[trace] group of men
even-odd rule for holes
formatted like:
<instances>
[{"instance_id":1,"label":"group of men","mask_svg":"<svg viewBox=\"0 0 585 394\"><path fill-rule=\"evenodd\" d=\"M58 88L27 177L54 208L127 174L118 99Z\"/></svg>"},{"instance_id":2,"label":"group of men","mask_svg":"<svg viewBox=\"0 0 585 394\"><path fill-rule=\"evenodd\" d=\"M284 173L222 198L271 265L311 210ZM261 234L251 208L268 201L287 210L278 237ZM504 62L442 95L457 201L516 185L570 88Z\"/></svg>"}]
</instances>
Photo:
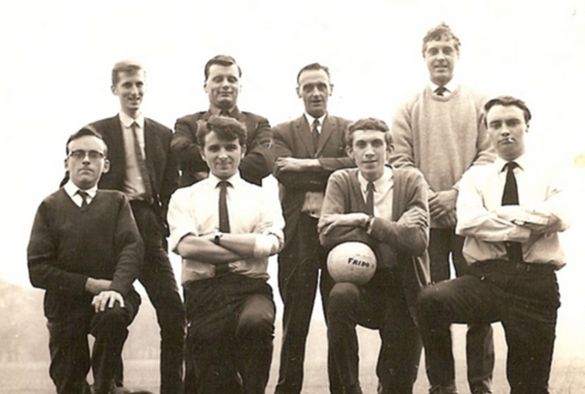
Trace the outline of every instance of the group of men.
<instances>
[{"instance_id":1,"label":"group of men","mask_svg":"<svg viewBox=\"0 0 585 394\"><path fill-rule=\"evenodd\" d=\"M423 345L431 393L456 393L450 330L451 323L469 323L467 338L468 381L472 393L490 393L494 356L491 322L502 321L508 344L508 378L512 393L547 393L559 296L554 272L565 263L556 234L567 227L561 190L554 177L526 155L524 139L531 115L523 101L506 95L489 100L453 79L461 42L445 23L430 30L423 40L423 54L431 82L397 111L390 127L380 119L364 118L354 122L329 114L328 103L333 87L328 67L315 63L302 67L297 76L297 96L303 101L304 113L298 118L271 128L267 118L237 109L241 70L232 56L219 55L206 62L204 88L209 98L209 110L178 118L174 132L141 113L145 84L145 70L134 62L120 62L112 69L112 92L120 99L120 113L85 126L67 140L63 187L45 199L37 211L28 248L28 263L32 285L46 289L44 308L50 335L51 377L59 393L124 393L121 350L141 301L132 284L138 278L154 306L161 331L160 393L263 393L267 385L273 350L275 306L267 272L268 257L278 253L278 288L283 301L283 333L276 393L301 393L306 342L318 286L327 324L329 392L360 394L357 324L380 331L381 344L376 369L379 393L412 393ZM378 262L374 277L364 285L334 281L326 267L327 254L335 245L351 241L363 242L373 249ZM167 236L170 250L182 257L182 302L167 252ZM261 188L262 179L272 173L279 182L279 199ZM96 337L91 358L86 335ZM90 367L95 380L91 387L85 379ZM450 260L458 278L450 281Z\"/></svg>"}]
</instances>

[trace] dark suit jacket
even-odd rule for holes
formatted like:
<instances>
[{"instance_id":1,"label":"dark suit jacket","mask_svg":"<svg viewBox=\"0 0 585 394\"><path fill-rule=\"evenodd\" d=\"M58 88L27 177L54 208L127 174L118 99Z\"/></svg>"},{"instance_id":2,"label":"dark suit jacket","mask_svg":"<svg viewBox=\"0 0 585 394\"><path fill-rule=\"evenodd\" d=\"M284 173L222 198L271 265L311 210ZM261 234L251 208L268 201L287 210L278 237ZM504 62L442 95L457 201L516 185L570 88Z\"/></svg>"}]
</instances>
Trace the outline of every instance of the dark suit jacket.
<instances>
[{"instance_id":1,"label":"dark suit jacket","mask_svg":"<svg viewBox=\"0 0 585 394\"><path fill-rule=\"evenodd\" d=\"M415 302L418 294L422 288L430 283L428 250L429 226L420 227L406 226L398 222L401 216L410 209L422 209L428 213L427 186L421 173L413 168L393 169L392 220L376 217L373 221L370 235L363 228L341 227L334 228L326 235L320 234L320 241L327 251L341 243L351 241L358 241L366 243L375 251L378 263L378 269L388 269L397 274L400 279L411 314L415 318ZM322 214L342 214L354 212L366 212L366 206L360 187L357 168L337 172L331 176L323 205Z\"/></svg>"},{"instance_id":2,"label":"dark suit jacket","mask_svg":"<svg viewBox=\"0 0 585 394\"><path fill-rule=\"evenodd\" d=\"M270 174L272 169L273 158L270 152L270 147L272 143L272 132L267 118L248 112L239 111L236 107L229 116L244 124L247 129L247 139L246 156L242 159L239 167L242 178L254 184L261 185L262 179ZM175 133L172 139L171 148L177 159L182 173L180 181L180 187L188 186L206 177L209 170L207 165L201 156L200 149L197 139L197 128L203 126L212 114L209 110L181 117L175 123Z\"/></svg>"},{"instance_id":3,"label":"dark suit jacket","mask_svg":"<svg viewBox=\"0 0 585 394\"><path fill-rule=\"evenodd\" d=\"M322 169L309 172L292 172L284 173L275 171L274 175L281 185L281 201L286 222L285 229L285 245L279 256L279 267L284 273L286 279L293 273L296 262L294 246L297 231L297 227L304 201L306 191L325 191L327 181L331 173L337 169L355 166L353 160L346 155L345 131L350 121L339 117L328 115L324 121L319 140L319 146L314 148L310 127L304 115L292 121L280 124L273 128L274 140L272 149L275 159L279 157L290 157L306 159L317 158L321 165Z\"/></svg>"},{"instance_id":4,"label":"dark suit jacket","mask_svg":"<svg viewBox=\"0 0 585 394\"><path fill-rule=\"evenodd\" d=\"M153 191L154 206L162 222L166 224L166 213L170 197L178 185L178 170L170 149L172 130L149 118L145 118L144 126L146 163ZM108 147L108 157L110 161L110 171L102 176L98 184L99 189L112 189L122 191L126 174L126 159L122 125L118 115L110 118L103 119L91 124L103 137Z\"/></svg>"}]
</instances>

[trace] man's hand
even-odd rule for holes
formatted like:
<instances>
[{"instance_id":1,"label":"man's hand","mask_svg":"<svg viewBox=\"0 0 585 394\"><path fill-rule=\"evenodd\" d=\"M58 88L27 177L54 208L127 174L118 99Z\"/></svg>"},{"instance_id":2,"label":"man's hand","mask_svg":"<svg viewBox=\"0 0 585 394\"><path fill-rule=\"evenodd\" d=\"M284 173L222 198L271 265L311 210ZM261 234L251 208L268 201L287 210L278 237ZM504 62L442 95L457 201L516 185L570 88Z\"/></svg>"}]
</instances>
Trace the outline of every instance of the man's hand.
<instances>
[{"instance_id":1,"label":"man's hand","mask_svg":"<svg viewBox=\"0 0 585 394\"><path fill-rule=\"evenodd\" d=\"M315 167L316 163L318 166L318 160L314 159L301 159L290 157L281 157L275 160L274 168L276 173L285 172L299 172L307 170L311 168Z\"/></svg>"},{"instance_id":2,"label":"man's hand","mask_svg":"<svg viewBox=\"0 0 585 394\"><path fill-rule=\"evenodd\" d=\"M418 207L415 207L403 213L397 222L398 224L403 225L409 227L428 227L428 215L425 210Z\"/></svg>"},{"instance_id":3,"label":"man's hand","mask_svg":"<svg viewBox=\"0 0 585 394\"><path fill-rule=\"evenodd\" d=\"M92 277L88 278L85 284L85 290L92 294L96 295L103 291L110 290L111 280L101 279L90 278Z\"/></svg>"},{"instance_id":4,"label":"man's hand","mask_svg":"<svg viewBox=\"0 0 585 394\"><path fill-rule=\"evenodd\" d=\"M450 190L435 192L429 199L429 207L430 213L432 218L436 220L440 220L446 217L452 219L446 219L450 222L455 216L455 207L458 193L456 189L450 189Z\"/></svg>"},{"instance_id":5,"label":"man's hand","mask_svg":"<svg viewBox=\"0 0 585 394\"><path fill-rule=\"evenodd\" d=\"M94 307L95 312L103 312L108 307L113 308L116 302L116 301L120 303L120 307L124 308L124 300L121 294L113 290L107 290L101 292L93 298L92 303Z\"/></svg>"},{"instance_id":6,"label":"man's hand","mask_svg":"<svg viewBox=\"0 0 585 394\"><path fill-rule=\"evenodd\" d=\"M360 227L365 228L371 217L364 213L359 212L357 213L339 214L335 214L323 215L320 219L318 225L318 231L323 233L323 235L327 235L333 228L338 227Z\"/></svg>"}]
</instances>

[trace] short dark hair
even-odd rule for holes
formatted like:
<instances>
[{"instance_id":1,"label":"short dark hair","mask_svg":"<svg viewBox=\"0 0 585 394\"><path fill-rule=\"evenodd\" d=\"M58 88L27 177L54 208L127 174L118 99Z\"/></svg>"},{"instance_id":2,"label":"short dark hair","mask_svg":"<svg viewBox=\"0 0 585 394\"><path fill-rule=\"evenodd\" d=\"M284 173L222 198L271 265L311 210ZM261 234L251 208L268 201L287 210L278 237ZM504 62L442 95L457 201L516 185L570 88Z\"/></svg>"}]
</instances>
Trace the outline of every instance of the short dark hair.
<instances>
[{"instance_id":1,"label":"short dark hair","mask_svg":"<svg viewBox=\"0 0 585 394\"><path fill-rule=\"evenodd\" d=\"M232 56L228 55L219 54L209 59L205 65L204 70L205 81L208 80L210 67L213 65L219 65L227 67L234 65L236 65L238 70L239 76L240 78L242 75L242 71L240 67L236 62L236 61Z\"/></svg>"},{"instance_id":2,"label":"short dark hair","mask_svg":"<svg viewBox=\"0 0 585 394\"><path fill-rule=\"evenodd\" d=\"M393 139L388 126L384 121L373 117L366 118L360 119L350 124L345 131L345 135L346 145L350 147L353 146L353 135L356 131L361 130L375 130L383 132L384 134L385 141L388 147L393 147Z\"/></svg>"},{"instance_id":3,"label":"short dark hair","mask_svg":"<svg viewBox=\"0 0 585 394\"><path fill-rule=\"evenodd\" d=\"M459 39L453 32L449 26L444 22L430 29L426 34L423 39L422 52L424 57L427 44L431 41L439 41L444 39L448 40L450 39L454 41L455 48L458 54L461 43Z\"/></svg>"},{"instance_id":4,"label":"short dark hair","mask_svg":"<svg viewBox=\"0 0 585 394\"><path fill-rule=\"evenodd\" d=\"M301 68L297 75L297 84L299 83L301 74L306 71L311 70L323 70L327 75L330 80L330 75L329 68L326 66L322 65L319 63L311 63Z\"/></svg>"},{"instance_id":5,"label":"short dark hair","mask_svg":"<svg viewBox=\"0 0 585 394\"><path fill-rule=\"evenodd\" d=\"M203 127L198 127L197 132L197 139L201 147L205 147L205 139L207 135L212 132L215 132L220 139L231 141L237 139L242 147L246 147L247 130L245 125L237 120L226 116L213 115L208 120Z\"/></svg>"},{"instance_id":6,"label":"short dark hair","mask_svg":"<svg viewBox=\"0 0 585 394\"><path fill-rule=\"evenodd\" d=\"M112 86L114 86L120 81L119 75L121 72L130 73L134 73L144 69L141 64L137 62L126 60L118 62L114 65L112 69L111 76Z\"/></svg>"},{"instance_id":7,"label":"short dark hair","mask_svg":"<svg viewBox=\"0 0 585 394\"><path fill-rule=\"evenodd\" d=\"M523 111L525 123L528 125L531 118L531 113L525 102L520 99L516 98L512 96L498 96L487 101L484 105L484 115L483 117L487 127L487 114L490 109L495 105L508 106L515 106L519 108Z\"/></svg>"},{"instance_id":8,"label":"short dark hair","mask_svg":"<svg viewBox=\"0 0 585 394\"><path fill-rule=\"evenodd\" d=\"M108 147L106 143L101 134L97 131L93 125L86 125L76 132L74 134L70 135L66 143L66 155L70 154L69 153L69 145L72 141L88 136L97 138L102 141L104 148L104 155L107 159Z\"/></svg>"}]
</instances>

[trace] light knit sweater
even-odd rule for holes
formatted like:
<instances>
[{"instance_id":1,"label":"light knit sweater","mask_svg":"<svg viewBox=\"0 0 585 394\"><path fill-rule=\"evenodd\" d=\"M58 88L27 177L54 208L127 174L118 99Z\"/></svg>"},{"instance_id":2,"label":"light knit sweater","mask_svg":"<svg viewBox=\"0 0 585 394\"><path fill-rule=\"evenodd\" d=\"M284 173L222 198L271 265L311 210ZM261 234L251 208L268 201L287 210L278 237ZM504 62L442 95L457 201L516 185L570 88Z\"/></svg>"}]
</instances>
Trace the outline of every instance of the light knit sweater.
<instances>
[{"instance_id":1,"label":"light knit sweater","mask_svg":"<svg viewBox=\"0 0 585 394\"><path fill-rule=\"evenodd\" d=\"M401 106L394 118L391 129L394 140L395 149L391 156L390 161L394 168L414 166L422 172L431 190L442 191L457 187L457 183L465 171L472 165L492 162L495 157L488 138L482 115L482 107L485 97L467 87L460 85L450 95L443 97L433 94L429 86Z\"/></svg>"}]
</instances>

